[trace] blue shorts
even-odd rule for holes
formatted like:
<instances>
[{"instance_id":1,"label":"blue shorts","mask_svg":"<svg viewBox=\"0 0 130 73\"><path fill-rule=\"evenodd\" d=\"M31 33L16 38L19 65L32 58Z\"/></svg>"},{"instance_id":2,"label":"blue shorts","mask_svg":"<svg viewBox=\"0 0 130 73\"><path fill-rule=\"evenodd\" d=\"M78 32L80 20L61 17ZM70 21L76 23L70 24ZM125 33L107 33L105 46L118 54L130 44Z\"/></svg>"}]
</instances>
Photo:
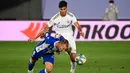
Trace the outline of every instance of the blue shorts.
<instances>
[{"instance_id":1,"label":"blue shorts","mask_svg":"<svg viewBox=\"0 0 130 73\"><path fill-rule=\"evenodd\" d=\"M39 52L40 53L34 53L33 51L32 58L36 60L37 60L42 57L43 57L43 63L48 62L52 63L53 65L54 63L54 53L51 53L43 54Z\"/></svg>"},{"instance_id":2,"label":"blue shorts","mask_svg":"<svg viewBox=\"0 0 130 73\"><path fill-rule=\"evenodd\" d=\"M54 64L54 53L50 53L52 54L47 54L43 56L43 63L48 62L49 62L53 64Z\"/></svg>"},{"instance_id":3,"label":"blue shorts","mask_svg":"<svg viewBox=\"0 0 130 73\"><path fill-rule=\"evenodd\" d=\"M52 63L53 65L54 63L54 53L43 53L43 51L41 51L37 52L35 48L43 43L43 41L41 42L39 42L34 49L34 50L32 54L32 58L36 60L37 60L42 57L43 57L43 63L48 62Z\"/></svg>"}]
</instances>

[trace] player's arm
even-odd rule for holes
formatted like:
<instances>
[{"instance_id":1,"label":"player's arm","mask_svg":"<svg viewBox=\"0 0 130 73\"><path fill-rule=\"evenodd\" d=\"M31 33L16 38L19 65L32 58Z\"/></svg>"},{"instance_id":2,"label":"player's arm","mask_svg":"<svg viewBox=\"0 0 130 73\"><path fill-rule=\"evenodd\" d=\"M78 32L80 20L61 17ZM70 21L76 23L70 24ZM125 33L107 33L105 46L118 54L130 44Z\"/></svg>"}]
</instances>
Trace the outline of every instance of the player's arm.
<instances>
[{"instance_id":1,"label":"player's arm","mask_svg":"<svg viewBox=\"0 0 130 73\"><path fill-rule=\"evenodd\" d=\"M84 36L84 32L83 34L82 29L75 16L72 14L73 18L72 16L72 21L75 27L77 27L78 31L83 38Z\"/></svg>"},{"instance_id":2,"label":"player's arm","mask_svg":"<svg viewBox=\"0 0 130 73\"><path fill-rule=\"evenodd\" d=\"M105 21L109 20L108 19L108 8L106 8L103 19Z\"/></svg>"},{"instance_id":3,"label":"player's arm","mask_svg":"<svg viewBox=\"0 0 130 73\"><path fill-rule=\"evenodd\" d=\"M39 37L41 38L45 38L43 37L44 33L45 33L49 31L49 27L50 27L54 24L53 20L53 16L48 23L49 24L45 25L45 27L37 34L36 35L34 38L30 38L29 41L33 42L35 40Z\"/></svg>"},{"instance_id":4,"label":"player's arm","mask_svg":"<svg viewBox=\"0 0 130 73\"><path fill-rule=\"evenodd\" d=\"M32 42L35 41L38 37L43 38L45 37L43 36L47 31L48 33L48 26L46 24L45 26L39 33L34 36L36 37L31 38L30 37L28 41Z\"/></svg>"},{"instance_id":5,"label":"player's arm","mask_svg":"<svg viewBox=\"0 0 130 73\"><path fill-rule=\"evenodd\" d=\"M48 25L44 25L46 26L34 37L36 38L40 37L42 40L44 38L44 34L49 31L49 29Z\"/></svg>"},{"instance_id":6,"label":"player's arm","mask_svg":"<svg viewBox=\"0 0 130 73\"><path fill-rule=\"evenodd\" d=\"M74 22L74 25L77 27L78 31L83 38L84 36L84 32L83 32L81 27L78 22Z\"/></svg>"},{"instance_id":7,"label":"player's arm","mask_svg":"<svg viewBox=\"0 0 130 73\"><path fill-rule=\"evenodd\" d=\"M40 36L40 38L43 38L43 35L42 35L44 33L44 31L49 31L49 28L54 24L53 17L50 20L45 26L43 30L41 30L41 33L40 32L38 36ZM41 35L41 36L40 35Z\"/></svg>"}]
</instances>

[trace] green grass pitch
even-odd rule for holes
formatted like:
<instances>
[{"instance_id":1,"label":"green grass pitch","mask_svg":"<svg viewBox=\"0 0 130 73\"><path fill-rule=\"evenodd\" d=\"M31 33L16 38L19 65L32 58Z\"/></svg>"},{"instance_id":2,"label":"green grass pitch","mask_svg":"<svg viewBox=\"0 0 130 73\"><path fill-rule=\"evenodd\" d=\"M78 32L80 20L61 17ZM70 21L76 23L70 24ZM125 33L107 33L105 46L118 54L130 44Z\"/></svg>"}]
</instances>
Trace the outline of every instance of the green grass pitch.
<instances>
[{"instance_id":1,"label":"green grass pitch","mask_svg":"<svg viewBox=\"0 0 130 73\"><path fill-rule=\"evenodd\" d=\"M83 54L87 57L87 61L86 64L82 65L77 65L76 72L77 73L130 73L130 42L77 42L77 53L79 53ZM35 47L36 41L35 43L23 42L0 42L0 73L27 73L27 68L28 62L33 50L34 45ZM69 57L66 53L62 53L59 55L55 55L55 63L54 67L52 71L52 73L69 73L70 67L70 62ZM44 68L44 66L42 63L42 59L39 59L35 66L34 71L34 73L39 73L40 70Z\"/></svg>"}]
</instances>

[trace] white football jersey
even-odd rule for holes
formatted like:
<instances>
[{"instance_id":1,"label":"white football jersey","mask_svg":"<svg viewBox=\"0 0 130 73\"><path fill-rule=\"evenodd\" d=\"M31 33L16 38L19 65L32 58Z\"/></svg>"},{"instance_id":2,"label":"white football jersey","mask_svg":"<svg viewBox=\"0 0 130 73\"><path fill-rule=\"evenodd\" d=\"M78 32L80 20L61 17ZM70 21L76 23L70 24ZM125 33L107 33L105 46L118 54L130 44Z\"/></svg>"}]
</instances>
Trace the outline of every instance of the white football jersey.
<instances>
[{"instance_id":1,"label":"white football jersey","mask_svg":"<svg viewBox=\"0 0 130 73\"><path fill-rule=\"evenodd\" d=\"M72 14L73 13L67 12L66 16L62 17L60 14L60 12L59 12L53 16L48 23L48 26L51 27L52 25L53 30L57 33L63 35L73 35L73 33L72 26L74 22L78 22L77 21L76 17Z\"/></svg>"}]
</instances>

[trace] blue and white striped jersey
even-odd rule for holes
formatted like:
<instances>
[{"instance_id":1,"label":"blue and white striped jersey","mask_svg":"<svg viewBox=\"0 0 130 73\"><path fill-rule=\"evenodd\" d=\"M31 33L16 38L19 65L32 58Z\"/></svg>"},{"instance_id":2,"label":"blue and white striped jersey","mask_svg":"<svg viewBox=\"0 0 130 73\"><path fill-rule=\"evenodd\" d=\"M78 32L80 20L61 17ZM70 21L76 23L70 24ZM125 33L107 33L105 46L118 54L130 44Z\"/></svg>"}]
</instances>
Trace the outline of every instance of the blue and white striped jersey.
<instances>
[{"instance_id":1,"label":"blue and white striped jersey","mask_svg":"<svg viewBox=\"0 0 130 73\"><path fill-rule=\"evenodd\" d=\"M60 38L56 38L52 37L50 33L48 32L44 34L44 40L40 42L36 45L35 49L34 49L36 53L42 52L42 54L45 53L43 54L52 53L57 50L59 50L55 47L55 43L59 41L64 39L63 35L62 37L61 35Z\"/></svg>"}]
</instances>

